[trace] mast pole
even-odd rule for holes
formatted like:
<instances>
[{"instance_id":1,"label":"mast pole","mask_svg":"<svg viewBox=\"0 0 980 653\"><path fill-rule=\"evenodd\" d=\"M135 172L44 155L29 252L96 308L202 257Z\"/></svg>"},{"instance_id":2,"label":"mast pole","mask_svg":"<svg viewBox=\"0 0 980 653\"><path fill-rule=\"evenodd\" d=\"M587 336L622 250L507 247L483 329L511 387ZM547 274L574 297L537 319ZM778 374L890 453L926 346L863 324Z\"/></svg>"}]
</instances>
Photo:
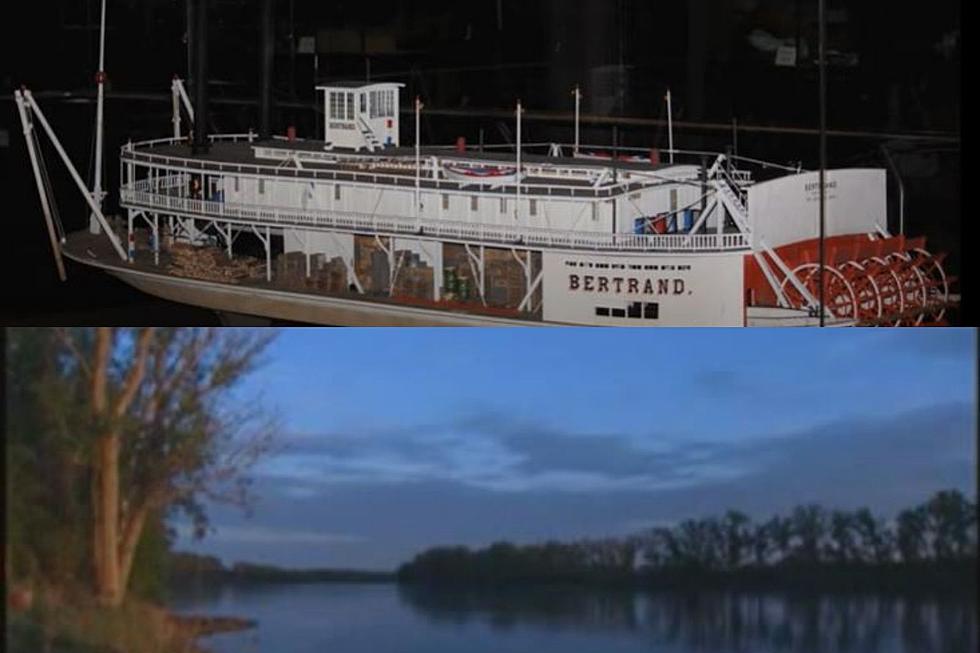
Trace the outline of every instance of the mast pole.
<instances>
[{"instance_id":1,"label":"mast pole","mask_svg":"<svg viewBox=\"0 0 980 653\"><path fill-rule=\"evenodd\" d=\"M668 87L665 99L667 104L668 124L669 154L669 161L672 165L674 162L674 143L673 138L672 115L672 102L670 89Z\"/></svg>"},{"instance_id":2,"label":"mast pole","mask_svg":"<svg viewBox=\"0 0 980 653\"><path fill-rule=\"evenodd\" d=\"M516 157L516 193L515 220L519 222L520 216L521 186L522 158L521 159L522 140L522 106L519 98L517 102L516 117L517 124L516 135L517 148Z\"/></svg>"},{"instance_id":3,"label":"mast pole","mask_svg":"<svg viewBox=\"0 0 980 653\"><path fill-rule=\"evenodd\" d=\"M103 197L102 184L103 125L104 110L105 48L106 0L102 0L101 7L99 60L99 68L96 74L97 89L95 162L94 181L92 194L96 204L101 210ZM99 222L94 214L90 214L89 231L93 234L101 233Z\"/></svg>"},{"instance_id":4,"label":"mast pole","mask_svg":"<svg viewBox=\"0 0 980 653\"><path fill-rule=\"evenodd\" d=\"M581 94L579 85L576 85L573 92L575 100L575 122L574 145L574 155L578 156L580 147L580 114Z\"/></svg>"},{"instance_id":5,"label":"mast pole","mask_svg":"<svg viewBox=\"0 0 980 653\"><path fill-rule=\"evenodd\" d=\"M825 234L826 192L825 183L827 158L826 143L826 67L825 44L826 37L825 28L825 0L819 0L818 12L819 32L819 113L820 124L819 137L820 160L819 183L820 192L819 201L819 321L821 327L825 327Z\"/></svg>"},{"instance_id":6,"label":"mast pole","mask_svg":"<svg viewBox=\"0 0 980 653\"><path fill-rule=\"evenodd\" d=\"M418 95L416 96L415 103L415 156L416 172L415 187L415 216L417 221L420 217L421 203L421 161L420 138L420 114L423 106Z\"/></svg>"}]
</instances>

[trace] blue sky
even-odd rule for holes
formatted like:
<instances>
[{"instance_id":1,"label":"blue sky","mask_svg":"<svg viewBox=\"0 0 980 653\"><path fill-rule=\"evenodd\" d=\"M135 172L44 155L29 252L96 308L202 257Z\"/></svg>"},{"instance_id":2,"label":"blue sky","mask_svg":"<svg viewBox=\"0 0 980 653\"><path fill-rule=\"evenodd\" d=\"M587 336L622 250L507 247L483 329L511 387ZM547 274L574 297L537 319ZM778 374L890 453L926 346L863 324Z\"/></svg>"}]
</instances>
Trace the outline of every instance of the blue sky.
<instances>
[{"instance_id":1,"label":"blue sky","mask_svg":"<svg viewBox=\"0 0 980 653\"><path fill-rule=\"evenodd\" d=\"M457 543L480 546L502 538L521 542L628 534L647 527L738 508L760 519L808 501L849 509L865 505L884 514L920 501L935 490L956 486L972 495L975 484L975 333L971 330L408 330L295 330L284 330L268 351L265 365L240 389L240 397L258 398L281 415L283 426L277 452L255 469L258 503L251 519L222 505L211 508L215 532L198 544L182 539L177 546L225 558L295 566L392 568L427 546Z\"/></svg>"}]
</instances>

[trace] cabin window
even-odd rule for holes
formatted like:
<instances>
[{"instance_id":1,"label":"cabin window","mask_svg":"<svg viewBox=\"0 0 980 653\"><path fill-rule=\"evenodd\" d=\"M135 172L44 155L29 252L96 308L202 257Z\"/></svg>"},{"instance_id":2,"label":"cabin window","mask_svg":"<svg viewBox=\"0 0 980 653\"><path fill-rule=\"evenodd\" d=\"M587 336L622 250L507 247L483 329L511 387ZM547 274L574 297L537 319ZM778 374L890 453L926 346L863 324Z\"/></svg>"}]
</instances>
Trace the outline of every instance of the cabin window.
<instances>
[{"instance_id":1,"label":"cabin window","mask_svg":"<svg viewBox=\"0 0 980 653\"><path fill-rule=\"evenodd\" d=\"M260 178L258 181L258 190L259 194L264 194L265 192L265 180Z\"/></svg>"},{"instance_id":2,"label":"cabin window","mask_svg":"<svg viewBox=\"0 0 980 653\"><path fill-rule=\"evenodd\" d=\"M671 212L676 212L678 207L678 202L677 189L671 189L670 194L670 204Z\"/></svg>"},{"instance_id":3,"label":"cabin window","mask_svg":"<svg viewBox=\"0 0 980 653\"><path fill-rule=\"evenodd\" d=\"M596 221L598 218L598 206L595 202L591 206L591 216L593 221Z\"/></svg>"},{"instance_id":4,"label":"cabin window","mask_svg":"<svg viewBox=\"0 0 980 653\"><path fill-rule=\"evenodd\" d=\"M477 211L479 207L478 198L477 196L471 196L471 200L470 205L471 207L471 211Z\"/></svg>"},{"instance_id":5,"label":"cabin window","mask_svg":"<svg viewBox=\"0 0 980 653\"><path fill-rule=\"evenodd\" d=\"M363 116L367 111L367 96L364 92L359 94L360 102L360 112Z\"/></svg>"},{"instance_id":6,"label":"cabin window","mask_svg":"<svg viewBox=\"0 0 980 653\"><path fill-rule=\"evenodd\" d=\"M506 214L507 212L507 202L506 198L501 198L500 200L499 209L501 214Z\"/></svg>"},{"instance_id":7,"label":"cabin window","mask_svg":"<svg viewBox=\"0 0 980 653\"><path fill-rule=\"evenodd\" d=\"M239 192L240 188L240 180L238 177L234 177L234 190L236 193Z\"/></svg>"},{"instance_id":8,"label":"cabin window","mask_svg":"<svg viewBox=\"0 0 980 653\"><path fill-rule=\"evenodd\" d=\"M354 93L349 92L345 94L346 96L346 106L347 110L346 117L347 120L353 120L355 115L354 106Z\"/></svg>"},{"instance_id":9,"label":"cabin window","mask_svg":"<svg viewBox=\"0 0 980 653\"><path fill-rule=\"evenodd\" d=\"M341 199L341 188L339 185L335 185L334 188L334 200L336 201L340 201Z\"/></svg>"},{"instance_id":10,"label":"cabin window","mask_svg":"<svg viewBox=\"0 0 980 653\"><path fill-rule=\"evenodd\" d=\"M537 215L537 199L529 199L529 213L532 217Z\"/></svg>"},{"instance_id":11,"label":"cabin window","mask_svg":"<svg viewBox=\"0 0 980 653\"><path fill-rule=\"evenodd\" d=\"M341 120L345 119L344 112L343 97L341 92L330 92L330 118Z\"/></svg>"},{"instance_id":12,"label":"cabin window","mask_svg":"<svg viewBox=\"0 0 980 653\"><path fill-rule=\"evenodd\" d=\"M442 208L444 211L448 211L450 207L450 199L448 195L444 194L440 197L442 197Z\"/></svg>"}]
</instances>

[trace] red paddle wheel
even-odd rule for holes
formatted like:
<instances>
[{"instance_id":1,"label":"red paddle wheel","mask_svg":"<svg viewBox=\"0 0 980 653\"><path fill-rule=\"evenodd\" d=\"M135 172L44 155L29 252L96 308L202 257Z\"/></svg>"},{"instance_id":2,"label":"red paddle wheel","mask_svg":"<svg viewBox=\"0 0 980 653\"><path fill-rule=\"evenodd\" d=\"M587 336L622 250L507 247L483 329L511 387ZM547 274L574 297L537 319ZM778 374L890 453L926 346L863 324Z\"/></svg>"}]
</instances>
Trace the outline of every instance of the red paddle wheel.
<instances>
[{"instance_id":1,"label":"red paddle wheel","mask_svg":"<svg viewBox=\"0 0 980 653\"><path fill-rule=\"evenodd\" d=\"M946 311L951 304L949 288L951 281L942 266L945 255L934 256L925 247L925 239L884 238L860 234L825 239L824 304L835 319L854 320L857 325L906 326L942 325ZM791 308L810 310L820 295L819 240L810 240L784 246L774 251L784 265L777 265L769 254L760 254L768 265L783 296ZM746 288L755 305L775 306L779 303L776 291L753 256L747 256L745 266ZM791 272L792 277L780 272L784 267Z\"/></svg>"}]
</instances>

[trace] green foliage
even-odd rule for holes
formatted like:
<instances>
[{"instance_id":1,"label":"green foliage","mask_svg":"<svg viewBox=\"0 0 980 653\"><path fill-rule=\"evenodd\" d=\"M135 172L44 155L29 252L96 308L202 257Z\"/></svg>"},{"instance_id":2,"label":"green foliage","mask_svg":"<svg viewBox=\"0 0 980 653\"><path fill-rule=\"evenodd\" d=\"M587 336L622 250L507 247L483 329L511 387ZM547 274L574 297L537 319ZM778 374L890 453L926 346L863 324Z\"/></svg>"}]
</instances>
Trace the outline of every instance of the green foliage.
<instances>
[{"instance_id":1,"label":"green foliage","mask_svg":"<svg viewBox=\"0 0 980 653\"><path fill-rule=\"evenodd\" d=\"M461 547L438 547L423 552L398 570L400 581L501 584L534 581L628 581L650 576L684 582L709 575L768 581L778 577L797 581L805 586L816 580L857 584L903 583L914 586L924 580L940 585L971 564L976 554L976 507L957 491L943 491L918 507L901 512L894 522L886 522L864 507L852 512L826 509L814 504L796 507L788 516L777 516L757 525L745 514L730 510L721 518L686 519L672 528L660 527L630 538L523 546L500 542L476 551ZM890 570L888 580L881 575L881 570ZM644 564L634 564L638 552Z\"/></svg>"},{"instance_id":2,"label":"green foliage","mask_svg":"<svg viewBox=\"0 0 980 653\"><path fill-rule=\"evenodd\" d=\"M130 591L135 597L161 604L166 598L167 581L169 573L171 538L162 513L158 511L148 519L134 557L133 567L130 578Z\"/></svg>"},{"instance_id":3,"label":"green foliage","mask_svg":"<svg viewBox=\"0 0 980 653\"><path fill-rule=\"evenodd\" d=\"M15 578L28 578L63 583L88 579L90 546L87 525L90 513L88 492L89 470L85 462L90 440L86 426L87 420L78 400L81 389L58 373L65 360L65 352L51 331L12 329L8 331L7 409L8 431L6 442L6 494L7 536L9 573Z\"/></svg>"},{"instance_id":4,"label":"green foliage","mask_svg":"<svg viewBox=\"0 0 980 653\"><path fill-rule=\"evenodd\" d=\"M121 409L95 411L94 396L97 342L93 328L9 329L8 333L6 473L7 575L12 580L27 579L56 586L91 585L93 564L93 455L95 443L110 430L120 441L119 467L122 520L148 515L137 542L129 583L138 596L158 600L163 597L169 541L163 517L176 509L189 515L201 535L206 529L205 499L246 505L248 480L243 474L266 449L276 422L256 403L239 406L231 392L254 367L275 333L251 330L158 329L150 332L144 373L129 403L123 401L143 332L130 329L111 330L105 384L106 403Z\"/></svg>"}]
</instances>

